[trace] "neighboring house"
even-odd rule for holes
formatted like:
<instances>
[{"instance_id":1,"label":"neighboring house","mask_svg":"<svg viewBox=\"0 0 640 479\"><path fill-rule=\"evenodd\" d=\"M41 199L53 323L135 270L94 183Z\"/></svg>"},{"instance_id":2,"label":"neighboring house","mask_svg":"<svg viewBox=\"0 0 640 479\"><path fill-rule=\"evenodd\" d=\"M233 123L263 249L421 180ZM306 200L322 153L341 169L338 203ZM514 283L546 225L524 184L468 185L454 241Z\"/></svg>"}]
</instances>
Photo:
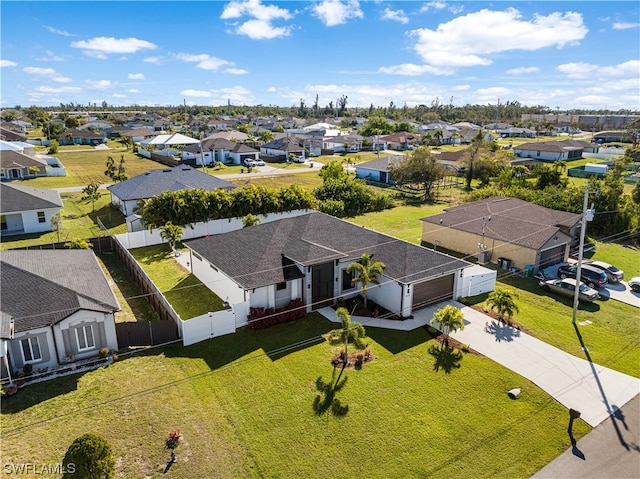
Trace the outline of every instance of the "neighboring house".
<instances>
[{"instance_id":1,"label":"neighboring house","mask_svg":"<svg viewBox=\"0 0 640 479\"><path fill-rule=\"evenodd\" d=\"M301 143L300 139L294 136L285 136L265 144L260 147L261 154L271 156L288 158L291 153L299 157L305 157L305 150Z\"/></svg>"},{"instance_id":2,"label":"neighboring house","mask_svg":"<svg viewBox=\"0 0 640 479\"><path fill-rule=\"evenodd\" d=\"M396 164L402 160L405 156L395 155L390 155L377 158L373 160L355 165L356 177L367 180L393 185L396 183L391 178L390 172L391 166Z\"/></svg>"},{"instance_id":3,"label":"neighboring house","mask_svg":"<svg viewBox=\"0 0 640 479\"><path fill-rule=\"evenodd\" d=\"M63 208L63 204L58 192L54 190L36 188L6 183L0 183L0 230L2 235L13 234L39 233L52 231L51 218Z\"/></svg>"},{"instance_id":4,"label":"neighboring house","mask_svg":"<svg viewBox=\"0 0 640 479\"><path fill-rule=\"evenodd\" d=\"M13 150L0 150L0 180L12 180L37 177L38 176L47 176L46 168L47 164L46 160L42 158L28 155L21 151Z\"/></svg>"},{"instance_id":5,"label":"neighboring house","mask_svg":"<svg viewBox=\"0 0 640 479\"><path fill-rule=\"evenodd\" d=\"M537 136L535 130L524 128L510 126L507 128L495 130L500 137L505 138L513 138L517 137L524 138L534 138Z\"/></svg>"},{"instance_id":6,"label":"neighboring house","mask_svg":"<svg viewBox=\"0 0 640 479\"><path fill-rule=\"evenodd\" d=\"M627 137L627 132L622 130L620 131L602 131L597 133L593 135L593 141L598 143L621 142L628 142L632 141Z\"/></svg>"},{"instance_id":7,"label":"neighboring house","mask_svg":"<svg viewBox=\"0 0 640 479\"><path fill-rule=\"evenodd\" d=\"M598 145L576 140L558 140L560 141L536 142L525 143L513 147L513 151L515 156L523 158L533 158L542 161L565 161L577 159L582 157L584 152L594 153L598 151Z\"/></svg>"},{"instance_id":8,"label":"neighboring house","mask_svg":"<svg viewBox=\"0 0 640 479\"><path fill-rule=\"evenodd\" d=\"M335 152L357 152L361 151L364 137L360 135L342 135L340 136L332 136L324 138L322 148L326 150L332 150Z\"/></svg>"},{"instance_id":9,"label":"neighboring house","mask_svg":"<svg viewBox=\"0 0 640 479\"><path fill-rule=\"evenodd\" d=\"M248 140L249 136L243 132L232 130L234 131L229 131L219 132L213 133L202 140L203 142L210 139L222 138L227 140L239 142L244 142Z\"/></svg>"},{"instance_id":10,"label":"neighboring house","mask_svg":"<svg viewBox=\"0 0 640 479\"><path fill-rule=\"evenodd\" d=\"M227 130L230 126L229 122L224 120L214 119L210 119L207 123L207 127L210 129L214 129L218 131L222 131Z\"/></svg>"},{"instance_id":11,"label":"neighboring house","mask_svg":"<svg viewBox=\"0 0 640 479\"><path fill-rule=\"evenodd\" d=\"M25 134L20 133L4 127L0 127L0 140L9 141L26 141L27 138Z\"/></svg>"},{"instance_id":12,"label":"neighboring house","mask_svg":"<svg viewBox=\"0 0 640 479\"><path fill-rule=\"evenodd\" d=\"M135 129L125 129L118 132L118 137L127 137L131 138L134 143L138 143L143 141L149 138L154 137L159 135L159 133L143 128L139 128Z\"/></svg>"},{"instance_id":13,"label":"neighboring house","mask_svg":"<svg viewBox=\"0 0 640 479\"><path fill-rule=\"evenodd\" d=\"M159 150L180 149L187 145L198 144L200 140L178 133L172 134L160 134L140 142L141 146L147 147L150 145Z\"/></svg>"},{"instance_id":14,"label":"neighboring house","mask_svg":"<svg viewBox=\"0 0 640 479\"><path fill-rule=\"evenodd\" d=\"M462 170L465 166L466 150L457 150L459 151L447 152L432 152L437 162L441 164L446 167L455 169L457 173Z\"/></svg>"},{"instance_id":15,"label":"neighboring house","mask_svg":"<svg viewBox=\"0 0 640 479\"><path fill-rule=\"evenodd\" d=\"M105 133L98 133L88 130L70 129L59 135L58 140L60 145L87 145L94 146L100 144L106 143L107 139Z\"/></svg>"},{"instance_id":16,"label":"neighboring house","mask_svg":"<svg viewBox=\"0 0 640 479\"><path fill-rule=\"evenodd\" d=\"M372 260L383 262L386 266L379 286L370 285L366 296L381 306L403 318L410 317L414 311L425 306L464 295L463 280L464 270L473 266L468 262L385 235L319 212L311 212L298 216L274 221L190 241L186 245L190 250L190 263L192 271L201 281L232 306L243 304L249 307L281 307L301 298L308 312L334 304L337 298L354 296L360 293L360 288L352 283L353 275L346 272L347 267L366 253L372 256Z\"/></svg>"},{"instance_id":17,"label":"neighboring house","mask_svg":"<svg viewBox=\"0 0 640 479\"><path fill-rule=\"evenodd\" d=\"M132 215L137 207L139 201L153 197L167 191L178 191L188 189L201 189L210 191L222 188L226 190L238 188L233 184L185 165L181 165L172 168L153 170L107 187L111 194L111 202L120 209L125 216Z\"/></svg>"},{"instance_id":18,"label":"neighboring house","mask_svg":"<svg viewBox=\"0 0 640 479\"><path fill-rule=\"evenodd\" d=\"M421 143L421 139L420 135L410 133L406 132L399 132L388 135L384 135L379 138L387 144L388 149L397 150L407 150L411 146L419 146Z\"/></svg>"},{"instance_id":19,"label":"neighboring house","mask_svg":"<svg viewBox=\"0 0 640 479\"><path fill-rule=\"evenodd\" d=\"M2 301L1 305L2 321L8 319L13 322L13 338L3 338L8 351L7 370L14 377L21 372L25 364L32 364L34 371L47 368L52 369L72 360L80 360L98 356L101 348L118 350L114 314L120 307L93 252L89 250L12 250L3 252L0 258L1 288Z\"/></svg>"},{"instance_id":20,"label":"neighboring house","mask_svg":"<svg viewBox=\"0 0 640 479\"><path fill-rule=\"evenodd\" d=\"M259 151L247 145L222 138L210 138L203 140L198 144L190 145L184 148L182 152L182 160L184 163L202 166L209 165L218 162L231 165L241 165L246 160L257 160L259 157Z\"/></svg>"},{"instance_id":21,"label":"neighboring house","mask_svg":"<svg viewBox=\"0 0 640 479\"><path fill-rule=\"evenodd\" d=\"M95 129L99 130L103 135L108 129L114 128L112 124L108 122L100 120L96 120L94 121L90 121L78 127L79 130Z\"/></svg>"},{"instance_id":22,"label":"neighboring house","mask_svg":"<svg viewBox=\"0 0 640 479\"><path fill-rule=\"evenodd\" d=\"M500 260L508 260L508 266L523 270L530 264L534 271L566 260L571 247L579 236L579 224L581 215L541 207L516 198L492 197L486 199L446 209L443 213L427 217L421 219L423 228L422 241L468 255L476 255L485 260L500 264Z\"/></svg>"}]
</instances>

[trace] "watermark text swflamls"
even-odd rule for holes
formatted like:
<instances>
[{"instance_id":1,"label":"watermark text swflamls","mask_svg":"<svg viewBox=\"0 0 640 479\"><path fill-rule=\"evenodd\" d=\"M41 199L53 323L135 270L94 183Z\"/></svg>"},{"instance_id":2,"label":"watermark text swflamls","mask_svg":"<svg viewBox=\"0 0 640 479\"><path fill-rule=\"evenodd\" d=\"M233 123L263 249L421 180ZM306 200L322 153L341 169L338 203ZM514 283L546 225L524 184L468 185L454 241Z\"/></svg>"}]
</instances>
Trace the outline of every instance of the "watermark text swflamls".
<instances>
[{"instance_id":1,"label":"watermark text swflamls","mask_svg":"<svg viewBox=\"0 0 640 479\"><path fill-rule=\"evenodd\" d=\"M64 465L61 463L4 463L2 469L3 473L6 474L10 477L21 475L40 475L63 474L74 474L76 470L75 464L71 463Z\"/></svg>"}]
</instances>

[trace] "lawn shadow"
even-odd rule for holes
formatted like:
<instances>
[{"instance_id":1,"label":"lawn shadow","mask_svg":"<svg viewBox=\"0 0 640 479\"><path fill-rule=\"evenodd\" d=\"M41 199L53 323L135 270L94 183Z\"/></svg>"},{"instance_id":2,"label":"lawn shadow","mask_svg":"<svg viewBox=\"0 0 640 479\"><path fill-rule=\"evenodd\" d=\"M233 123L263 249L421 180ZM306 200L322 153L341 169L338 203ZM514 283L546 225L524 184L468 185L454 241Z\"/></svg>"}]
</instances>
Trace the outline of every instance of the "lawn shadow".
<instances>
[{"instance_id":1,"label":"lawn shadow","mask_svg":"<svg viewBox=\"0 0 640 479\"><path fill-rule=\"evenodd\" d=\"M1 410L2 414L11 414L20 412L30 408L38 404L69 393L77 390L77 386L80 379L84 374L91 371L85 371L77 374L68 375L59 377L33 384L27 384L24 389L11 396L3 396L1 403ZM5 421L3 428L3 434L6 438L6 435L17 432L21 428L13 429L10 424L10 421Z\"/></svg>"},{"instance_id":2,"label":"lawn shadow","mask_svg":"<svg viewBox=\"0 0 640 479\"><path fill-rule=\"evenodd\" d=\"M185 357L203 359L212 371L259 351L274 362L286 356L313 346L325 341L322 336L335 327L335 325L318 313L309 313L303 318L291 322L274 325L264 329L252 329L245 327L237 329L235 333L217 337L194 344L186 347L179 343L165 347L163 351L166 357ZM150 350L148 354L157 354L157 351Z\"/></svg>"},{"instance_id":3,"label":"lawn shadow","mask_svg":"<svg viewBox=\"0 0 640 479\"><path fill-rule=\"evenodd\" d=\"M442 369L446 374L450 374L453 369L457 369L461 367L460 362L462 360L463 356L461 352L449 347L442 345L437 346L435 345L431 345L428 350L429 354L435 358L433 369L436 373Z\"/></svg>"},{"instance_id":4,"label":"lawn shadow","mask_svg":"<svg viewBox=\"0 0 640 479\"><path fill-rule=\"evenodd\" d=\"M430 337L422 327L411 331L392 330L367 326L367 336L386 349L393 354L397 354L429 341Z\"/></svg>"},{"instance_id":5,"label":"lawn shadow","mask_svg":"<svg viewBox=\"0 0 640 479\"><path fill-rule=\"evenodd\" d=\"M346 416L349 410L349 405L343 405L339 399L335 397L337 392L341 391L344 387L347 381L348 377L344 377L339 383L335 383L335 368L334 368L330 382L325 382L320 375L316 380L316 388L319 393L314 399L313 404L313 410L317 416L321 416L330 410L333 416L340 418Z\"/></svg>"}]
</instances>

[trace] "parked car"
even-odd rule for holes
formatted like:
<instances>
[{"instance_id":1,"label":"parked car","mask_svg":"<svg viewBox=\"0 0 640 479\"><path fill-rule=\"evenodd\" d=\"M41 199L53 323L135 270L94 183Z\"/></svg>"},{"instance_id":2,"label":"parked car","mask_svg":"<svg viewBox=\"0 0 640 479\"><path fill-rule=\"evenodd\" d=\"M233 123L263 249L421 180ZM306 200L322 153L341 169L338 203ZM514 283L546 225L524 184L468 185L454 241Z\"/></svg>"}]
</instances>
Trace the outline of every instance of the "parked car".
<instances>
[{"instance_id":1,"label":"parked car","mask_svg":"<svg viewBox=\"0 0 640 479\"><path fill-rule=\"evenodd\" d=\"M613 283L619 283L624 277L623 271L612 265L601 261L594 261L587 263L587 264L604 272L607 276L608 282Z\"/></svg>"},{"instance_id":2,"label":"parked car","mask_svg":"<svg viewBox=\"0 0 640 479\"><path fill-rule=\"evenodd\" d=\"M628 282L630 289L635 292L640 292L640 277L633 277Z\"/></svg>"},{"instance_id":3,"label":"parked car","mask_svg":"<svg viewBox=\"0 0 640 479\"><path fill-rule=\"evenodd\" d=\"M252 159L248 159L248 158L243 161L243 162L245 166L249 167L253 167L257 166L256 161Z\"/></svg>"},{"instance_id":4,"label":"parked car","mask_svg":"<svg viewBox=\"0 0 640 479\"><path fill-rule=\"evenodd\" d=\"M293 162L298 163L305 163L305 157L303 156L296 156L293 158Z\"/></svg>"},{"instance_id":5,"label":"parked car","mask_svg":"<svg viewBox=\"0 0 640 479\"><path fill-rule=\"evenodd\" d=\"M265 162L263 160L259 159L255 160L254 159L255 166L265 166Z\"/></svg>"},{"instance_id":6,"label":"parked car","mask_svg":"<svg viewBox=\"0 0 640 479\"><path fill-rule=\"evenodd\" d=\"M600 270L592 267L587 264L583 264L581 268L581 275L580 280L592 288L600 288L605 286L608 282L606 274ZM562 279L569 278L576 278L577 272L577 265L563 264L558 269L558 277Z\"/></svg>"},{"instance_id":7,"label":"parked car","mask_svg":"<svg viewBox=\"0 0 640 479\"><path fill-rule=\"evenodd\" d=\"M539 286L545 291L562 294L562 295L573 298L575 293L576 280L572 278L566 278L564 279L552 279L539 282ZM591 288L580 281L579 290L579 300L589 302L591 302L599 298L600 296L596 290Z\"/></svg>"}]
</instances>

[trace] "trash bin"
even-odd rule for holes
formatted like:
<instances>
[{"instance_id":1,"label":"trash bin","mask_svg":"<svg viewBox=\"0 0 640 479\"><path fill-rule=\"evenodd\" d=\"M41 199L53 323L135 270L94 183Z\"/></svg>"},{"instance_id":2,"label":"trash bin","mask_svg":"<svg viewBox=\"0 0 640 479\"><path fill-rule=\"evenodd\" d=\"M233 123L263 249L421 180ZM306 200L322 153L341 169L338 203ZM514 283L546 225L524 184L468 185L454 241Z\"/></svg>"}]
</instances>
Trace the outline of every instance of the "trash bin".
<instances>
[{"instance_id":1,"label":"trash bin","mask_svg":"<svg viewBox=\"0 0 640 479\"><path fill-rule=\"evenodd\" d=\"M509 270L511 265L511 261L510 259L502 258L498 258L498 265L501 269L508 270Z\"/></svg>"},{"instance_id":2,"label":"trash bin","mask_svg":"<svg viewBox=\"0 0 640 479\"><path fill-rule=\"evenodd\" d=\"M525 270L525 276L527 277L531 277L533 276L534 266L532 265L525 265L524 272Z\"/></svg>"}]
</instances>

